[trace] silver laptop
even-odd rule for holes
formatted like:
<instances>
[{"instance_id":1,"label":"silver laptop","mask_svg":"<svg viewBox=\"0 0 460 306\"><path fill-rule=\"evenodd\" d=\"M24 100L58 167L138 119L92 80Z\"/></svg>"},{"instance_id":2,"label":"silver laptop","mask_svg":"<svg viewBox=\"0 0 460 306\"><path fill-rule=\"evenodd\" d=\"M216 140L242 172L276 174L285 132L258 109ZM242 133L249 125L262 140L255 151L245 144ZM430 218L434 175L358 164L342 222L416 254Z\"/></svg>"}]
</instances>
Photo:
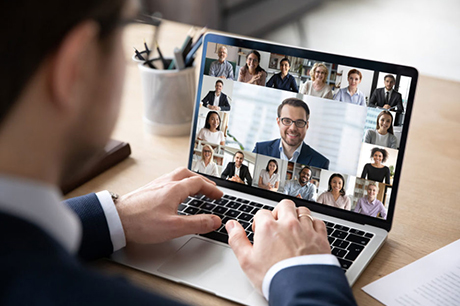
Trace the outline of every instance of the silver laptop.
<instances>
[{"instance_id":1,"label":"silver laptop","mask_svg":"<svg viewBox=\"0 0 460 306\"><path fill-rule=\"evenodd\" d=\"M197 194L180 204L178 213L184 215L210 213L219 215L223 220L236 219L244 226L251 242L253 238L251 227L252 216L260 209L272 209L282 199L289 198L299 206L308 206L314 217L324 220L327 226L332 253L337 256L350 284L354 283L384 242L392 225L418 74L414 68L398 65L331 54L257 40L210 33L204 36L202 58L198 66L200 70L192 128L188 168L198 172L215 181L225 194L222 199L214 200ZM251 286L228 245L225 227L216 231L205 235L186 236L160 245L132 245L113 254L112 259L125 265L206 291L230 300L249 305L267 305L266 300ZM302 100L307 107L291 106L309 113L306 133L287 131L293 124L305 132L305 122L277 115L278 106L286 99ZM294 143L302 136L297 154L284 151L283 143ZM224 63L217 62L222 45L226 50L227 56ZM332 188L341 187L339 198L334 197ZM290 69L286 75L286 62Z\"/></svg>"}]
</instances>

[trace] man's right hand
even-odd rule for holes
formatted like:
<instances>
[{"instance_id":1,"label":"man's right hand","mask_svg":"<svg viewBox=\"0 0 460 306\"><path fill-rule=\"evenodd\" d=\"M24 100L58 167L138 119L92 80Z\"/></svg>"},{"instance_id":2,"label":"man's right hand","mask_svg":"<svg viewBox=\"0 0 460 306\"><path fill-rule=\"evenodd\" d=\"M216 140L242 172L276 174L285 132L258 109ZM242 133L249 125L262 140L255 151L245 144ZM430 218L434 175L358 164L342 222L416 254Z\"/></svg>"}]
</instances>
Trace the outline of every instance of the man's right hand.
<instances>
[{"instance_id":1,"label":"man's right hand","mask_svg":"<svg viewBox=\"0 0 460 306\"><path fill-rule=\"evenodd\" d=\"M254 234L254 244L252 245L246 236L246 232L238 222L233 220L227 222L226 229L229 235L229 244L232 248L243 270L255 287L261 290L264 277L270 268L275 264L286 259L298 256L316 254L330 254L330 247L327 237L326 227L323 221L316 219L313 221L307 216L297 218L301 214L306 214L311 215L309 209L305 207L296 208L294 202L287 200L282 200L275 208L272 212L268 210L262 210L258 211L254 218L253 226Z\"/></svg>"}]
</instances>

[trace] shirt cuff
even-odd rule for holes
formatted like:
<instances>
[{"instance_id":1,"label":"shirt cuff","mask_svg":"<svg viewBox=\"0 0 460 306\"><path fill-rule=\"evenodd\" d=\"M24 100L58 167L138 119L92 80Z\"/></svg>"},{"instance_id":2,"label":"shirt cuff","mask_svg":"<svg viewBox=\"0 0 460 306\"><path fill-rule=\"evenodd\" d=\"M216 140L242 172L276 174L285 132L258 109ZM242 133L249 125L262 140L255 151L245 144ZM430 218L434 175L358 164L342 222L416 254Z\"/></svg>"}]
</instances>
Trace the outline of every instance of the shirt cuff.
<instances>
[{"instance_id":1,"label":"shirt cuff","mask_svg":"<svg viewBox=\"0 0 460 306\"><path fill-rule=\"evenodd\" d=\"M273 278L277 273L283 269L299 265L334 265L340 267L340 265L336 257L330 254L318 254L316 255L307 255L289 258L279 262L272 266L268 271L265 276L263 280L262 287L262 292L267 301L269 300L269 291L271 282Z\"/></svg>"},{"instance_id":2,"label":"shirt cuff","mask_svg":"<svg viewBox=\"0 0 460 306\"><path fill-rule=\"evenodd\" d=\"M126 239L124 233L123 227L117 210L110 194L107 190L99 192L96 195L104 211L105 216L107 221L112 243L114 252L126 246Z\"/></svg>"}]
</instances>

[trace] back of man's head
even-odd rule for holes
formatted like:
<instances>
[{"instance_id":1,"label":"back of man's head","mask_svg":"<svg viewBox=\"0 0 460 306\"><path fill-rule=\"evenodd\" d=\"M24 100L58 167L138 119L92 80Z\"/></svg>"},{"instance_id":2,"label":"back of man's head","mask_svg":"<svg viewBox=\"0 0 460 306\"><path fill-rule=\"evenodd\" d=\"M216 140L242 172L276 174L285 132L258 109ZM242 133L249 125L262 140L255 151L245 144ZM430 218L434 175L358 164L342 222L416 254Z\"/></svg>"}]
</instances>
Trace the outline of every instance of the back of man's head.
<instances>
[{"instance_id":1,"label":"back of man's head","mask_svg":"<svg viewBox=\"0 0 460 306\"><path fill-rule=\"evenodd\" d=\"M0 88L0 126L25 87L41 65L58 47L70 30L83 21L88 20L95 20L99 26L99 38L102 42L107 39L119 23L122 9L126 0L71 0L67 1L57 0L5 0L0 3L0 37L2 41L0 48L0 57L2 64L0 71L0 79L2 84Z\"/></svg>"}]
</instances>

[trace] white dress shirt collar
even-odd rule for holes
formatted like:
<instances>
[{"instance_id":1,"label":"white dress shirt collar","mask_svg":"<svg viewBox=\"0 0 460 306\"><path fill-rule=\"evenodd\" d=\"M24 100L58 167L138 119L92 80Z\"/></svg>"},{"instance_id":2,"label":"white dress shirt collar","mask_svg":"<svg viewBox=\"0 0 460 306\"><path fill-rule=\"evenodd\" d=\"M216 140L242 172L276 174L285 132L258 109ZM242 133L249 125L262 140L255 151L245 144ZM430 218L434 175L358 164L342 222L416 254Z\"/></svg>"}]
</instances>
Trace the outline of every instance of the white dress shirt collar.
<instances>
[{"instance_id":1,"label":"white dress shirt collar","mask_svg":"<svg viewBox=\"0 0 460 306\"><path fill-rule=\"evenodd\" d=\"M81 224L79 219L71 209L61 203L61 193L59 189L54 186L40 182L26 179L8 176L0 175L0 211L18 217L36 225L43 230L67 250L72 253L76 253L79 247L82 233Z\"/></svg>"},{"instance_id":2,"label":"white dress shirt collar","mask_svg":"<svg viewBox=\"0 0 460 306\"><path fill-rule=\"evenodd\" d=\"M280 141L279 149L280 153L280 159L285 160L291 161L293 162L297 162L298 156L300 155L302 147L303 142L300 144L294 152L292 157L290 159L285 155L284 150L282 145L282 141Z\"/></svg>"}]
</instances>

